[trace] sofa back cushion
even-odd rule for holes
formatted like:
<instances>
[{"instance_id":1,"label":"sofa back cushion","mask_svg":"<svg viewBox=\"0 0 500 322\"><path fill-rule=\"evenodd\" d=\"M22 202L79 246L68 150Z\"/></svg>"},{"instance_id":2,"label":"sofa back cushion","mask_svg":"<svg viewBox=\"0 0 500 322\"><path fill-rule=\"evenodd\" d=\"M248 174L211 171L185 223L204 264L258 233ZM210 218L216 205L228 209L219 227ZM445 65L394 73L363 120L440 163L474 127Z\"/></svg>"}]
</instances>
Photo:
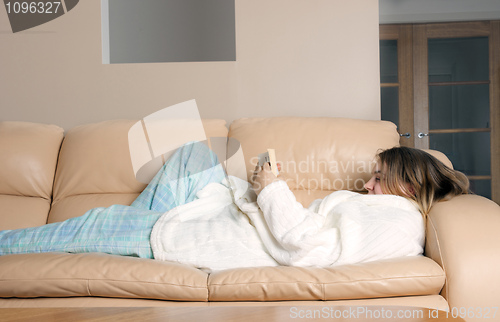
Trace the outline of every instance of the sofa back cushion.
<instances>
[{"instance_id":1,"label":"sofa back cushion","mask_svg":"<svg viewBox=\"0 0 500 322\"><path fill-rule=\"evenodd\" d=\"M126 120L113 120L99 123L85 125L74 128L68 131L62 145L54 185L54 199L49 216L48 222L56 222L82 215L88 210L97 207L107 207L115 204L130 205L147 185L138 181L133 170L129 149L128 136L129 129L138 121ZM224 120L203 120L203 124L207 137L227 137L227 130Z\"/></svg>"},{"instance_id":2,"label":"sofa back cushion","mask_svg":"<svg viewBox=\"0 0 500 322\"><path fill-rule=\"evenodd\" d=\"M42 225L46 223L52 196L52 188L59 150L63 137L63 129L57 126L24 122L0 122L0 230L24 228Z\"/></svg>"},{"instance_id":3,"label":"sofa back cushion","mask_svg":"<svg viewBox=\"0 0 500 322\"><path fill-rule=\"evenodd\" d=\"M330 118L279 117L277 118L247 118L236 120L230 126L229 137L239 141L244 155L247 177L250 178L257 162L257 155L263 152L268 148L275 148L277 161L282 164L282 176L287 182L299 201L307 206L313 199L322 198L333 191L344 190L363 191L364 183L370 178L375 156L378 150L390 148L399 144L399 137L395 124L384 121L376 121L336 118ZM238 172L228 167L228 172Z\"/></svg>"}]
</instances>

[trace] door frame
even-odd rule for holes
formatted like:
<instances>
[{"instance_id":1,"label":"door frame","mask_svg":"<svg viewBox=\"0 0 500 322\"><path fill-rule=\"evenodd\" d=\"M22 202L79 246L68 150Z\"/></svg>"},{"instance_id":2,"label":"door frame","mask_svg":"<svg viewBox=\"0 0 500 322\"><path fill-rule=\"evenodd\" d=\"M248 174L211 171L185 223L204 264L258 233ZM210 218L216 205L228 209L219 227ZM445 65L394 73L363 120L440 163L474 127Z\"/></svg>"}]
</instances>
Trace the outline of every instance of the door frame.
<instances>
[{"instance_id":1,"label":"door frame","mask_svg":"<svg viewBox=\"0 0 500 322\"><path fill-rule=\"evenodd\" d=\"M414 147L414 112L413 103L414 99L413 84L413 28L412 24L400 24L398 25L380 25L380 40L397 40L398 44L398 83L382 83L380 87L398 87L399 119L398 131L402 134L408 133L412 136L408 137L401 136L400 145L410 147Z\"/></svg>"}]
</instances>

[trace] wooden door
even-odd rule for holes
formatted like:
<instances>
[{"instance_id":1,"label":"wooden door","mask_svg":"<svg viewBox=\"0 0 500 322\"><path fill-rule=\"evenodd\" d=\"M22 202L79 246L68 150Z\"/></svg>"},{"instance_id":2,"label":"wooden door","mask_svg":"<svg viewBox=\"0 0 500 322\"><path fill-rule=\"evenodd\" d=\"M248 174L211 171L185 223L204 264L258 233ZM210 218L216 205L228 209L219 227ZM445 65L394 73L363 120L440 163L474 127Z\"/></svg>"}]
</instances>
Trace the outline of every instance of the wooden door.
<instances>
[{"instance_id":1,"label":"wooden door","mask_svg":"<svg viewBox=\"0 0 500 322\"><path fill-rule=\"evenodd\" d=\"M395 87L398 95L398 111L397 124L401 134L409 133L411 137L402 136L401 145L440 150L448 156L456 169L466 173L471 181L472 190L476 193L492 199L500 204L500 25L500 21L484 21L478 22L401 25L388 25L380 27L381 51L381 79L382 119L395 120L394 114L383 112L394 108ZM389 83L392 68L388 68L391 55L383 52L393 47L396 40L397 49L397 80Z\"/></svg>"}]
</instances>

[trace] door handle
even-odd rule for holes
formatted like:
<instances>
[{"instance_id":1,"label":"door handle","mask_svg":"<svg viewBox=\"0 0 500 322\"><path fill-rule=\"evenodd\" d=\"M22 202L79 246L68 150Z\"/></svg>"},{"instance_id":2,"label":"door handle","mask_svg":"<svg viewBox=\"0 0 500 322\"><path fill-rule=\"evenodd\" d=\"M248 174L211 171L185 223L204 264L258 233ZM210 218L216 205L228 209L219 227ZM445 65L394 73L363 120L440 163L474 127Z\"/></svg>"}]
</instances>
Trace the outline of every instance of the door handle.
<instances>
[{"instance_id":1,"label":"door handle","mask_svg":"<svg viewBox=\"0 0 500 322\"><path fill-rule=\"evenodd\" d=\"M411 134L407 132L408 133L401 134L403 133L398 134L401 136L399 137L404 137L408 139L411 137Z\"/></svg>"},{"instance_id":2,"label":"door handle","mask_svg":"<svg viewBox=\"0 0 500 322\"><path fill-rule=\"evenodd\" d=\"M417 137L421 139L427 136L430 136L428 135L430 134L426 133L419 132L417 136L419 136Z\"/></svg>"}]
</instances>

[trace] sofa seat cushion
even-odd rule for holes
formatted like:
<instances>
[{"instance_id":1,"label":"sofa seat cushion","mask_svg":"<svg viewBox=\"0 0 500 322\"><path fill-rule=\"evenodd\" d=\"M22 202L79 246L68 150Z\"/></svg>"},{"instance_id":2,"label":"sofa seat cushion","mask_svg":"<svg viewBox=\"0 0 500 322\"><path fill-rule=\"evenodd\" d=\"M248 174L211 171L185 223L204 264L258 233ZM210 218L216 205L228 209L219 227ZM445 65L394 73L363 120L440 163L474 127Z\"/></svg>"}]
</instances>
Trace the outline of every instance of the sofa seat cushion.
<instances>
[{"instance_id":1,"label":"sofa seat cushion","mask_svg":"<svg viewBox=\"0 0 500 322\"><path fill-rule=\"evenodd\" d=\"M208 297L207 286L207 273L197 269L176 263L97 253L76 254L64 253L39 253L35 254L25 254L0 256L0 297L16 297L20 298L39 297L64 297L87 296L154 299L186 301L207 301Z\"/></svg>"},{"instance_id":2,"label":"sofa seat cushion","mask_svg":"<svg viewBox=\"0 0 500 322\"><path fill-rule=\"evenodd\" d=\"M408 257L350 265L346 265L328 268L274 267L248 268L236 269L216 272L209 276L209 301L274 301L307 300L337 300L427 295L439 294L445 282L445 273L435 261L423 256Z\"/></svg>"}]
</instances>

